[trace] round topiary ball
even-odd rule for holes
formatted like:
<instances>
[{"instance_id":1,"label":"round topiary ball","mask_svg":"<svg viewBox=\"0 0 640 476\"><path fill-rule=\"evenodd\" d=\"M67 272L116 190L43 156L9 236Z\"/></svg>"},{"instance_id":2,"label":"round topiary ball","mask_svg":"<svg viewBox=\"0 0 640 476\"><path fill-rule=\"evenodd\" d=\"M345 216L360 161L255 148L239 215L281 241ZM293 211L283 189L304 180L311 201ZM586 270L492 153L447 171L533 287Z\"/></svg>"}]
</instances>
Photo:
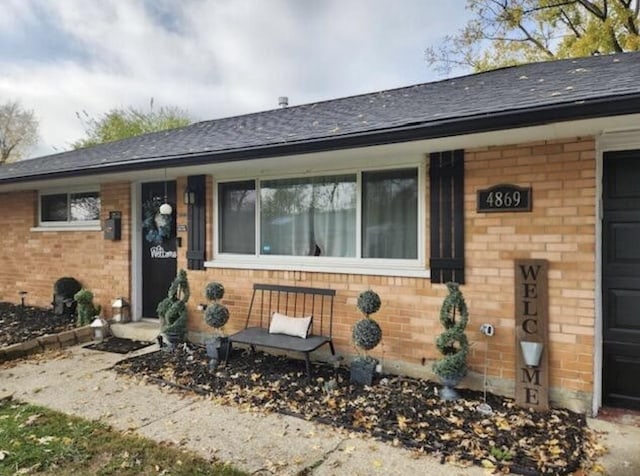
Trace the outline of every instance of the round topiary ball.
<instances>
[{"instance_id":1,"label":"round topiary ball","mask_svg":"<svg viewBox=\"0 0 640 476\"><path fill-rule=\"evenodd\" d=\"M377 346L381 340L382 336L382 331L379 325L375 320L368 318L363 318L354 325L352 332L352 337L356 346L364 350L370 350Z\"/></svg>"},{"instance_id":2,"label":"round topiary ball","mask_svg":"<svg viewBox=\"0 0 640 476\"><path fill-rule=\"evenodd\" d=\"M225 290L223 285L218 282L210 282L205 289L205 294L207 299L211 301L215 301L223 298Z\"/></svg>"},{"instance_id":3,"label":"round topiary ball","mask_svg":"<svg viewBox=\"0 0 640 476\"><path fill-rule=\"evenodd\" d=\"M357 302L357 306L360 311L367 316L376 312L380 309L381 305L381 300L378 294L372 290L368 290L361 293L358 297Z\"/></svg>"},{"instance_id":4,"label":"round topiary ball","mask_svg":"<svg viewBox=\"0 0 640 476\"><path fill-rule=\"evenodd\" d=\"M229 312L226 306L217 303L207 307L204 318L206 323L210 326L214 328L218 329L224 326L227 322L229 318Z\"/></svg>"}]
</instances>

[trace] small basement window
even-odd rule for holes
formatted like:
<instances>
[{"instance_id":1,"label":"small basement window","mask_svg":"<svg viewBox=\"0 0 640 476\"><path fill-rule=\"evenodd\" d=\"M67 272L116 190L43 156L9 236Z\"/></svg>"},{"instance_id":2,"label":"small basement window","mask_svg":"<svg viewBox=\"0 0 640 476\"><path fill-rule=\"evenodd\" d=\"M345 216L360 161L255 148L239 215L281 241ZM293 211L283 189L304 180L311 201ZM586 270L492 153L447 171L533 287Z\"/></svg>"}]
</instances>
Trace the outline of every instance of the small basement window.
<instances>
[{"instance_id":1,"label":"small basement window","mask_svg":"<svg viewBox=\"0 0 640 476\"><path fill-rule=\"evenodd\" d=\"M83 226L98 225L100 216L100 196L99 191L90 191L54 192L41 192L39 199L39 226L63 226L67 225L76 226Z\"/></svg>"}]
</instances>

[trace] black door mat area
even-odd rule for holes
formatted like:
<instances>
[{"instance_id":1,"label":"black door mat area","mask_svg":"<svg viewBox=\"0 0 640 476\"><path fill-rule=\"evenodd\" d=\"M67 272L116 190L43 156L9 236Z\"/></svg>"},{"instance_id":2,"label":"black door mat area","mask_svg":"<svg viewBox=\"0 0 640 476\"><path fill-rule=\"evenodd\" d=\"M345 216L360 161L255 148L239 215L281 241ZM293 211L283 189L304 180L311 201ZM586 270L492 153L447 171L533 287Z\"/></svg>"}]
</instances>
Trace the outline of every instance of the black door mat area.
<instances>
[{"instance_id":1,"label":"black door mat area","mask_svg":"<svg viewBox=\"0 0 640 476\"><path fill-rule=\"evenodd\" d=\"M126 354L149 346L154 344L154 342L133 340L124 338L114 337L110 337L101 342L90 344L83 347L88 349L121 354Z\"/></svg>"}]
</instances>

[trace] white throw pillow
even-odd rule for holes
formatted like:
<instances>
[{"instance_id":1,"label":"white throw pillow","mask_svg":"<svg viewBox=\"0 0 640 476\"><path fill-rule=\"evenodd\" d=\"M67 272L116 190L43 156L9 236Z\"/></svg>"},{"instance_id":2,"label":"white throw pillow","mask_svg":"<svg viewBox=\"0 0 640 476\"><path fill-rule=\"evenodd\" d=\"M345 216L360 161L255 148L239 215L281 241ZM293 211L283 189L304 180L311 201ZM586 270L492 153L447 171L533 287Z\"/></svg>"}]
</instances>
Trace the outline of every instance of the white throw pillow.
<instances>
[{"instance_id":1,"label":"white throw pillow","mask_svg":"<svg viewBox=\"0 0 640 476\"><path fill-rule=\"evenodd\" d=\"M281 334L298 337L306 339L311 326L312 316L300 317L291 317L277 312L273 312L269 329L269 333L274 334Z\"/></svg>"}]
</instances>

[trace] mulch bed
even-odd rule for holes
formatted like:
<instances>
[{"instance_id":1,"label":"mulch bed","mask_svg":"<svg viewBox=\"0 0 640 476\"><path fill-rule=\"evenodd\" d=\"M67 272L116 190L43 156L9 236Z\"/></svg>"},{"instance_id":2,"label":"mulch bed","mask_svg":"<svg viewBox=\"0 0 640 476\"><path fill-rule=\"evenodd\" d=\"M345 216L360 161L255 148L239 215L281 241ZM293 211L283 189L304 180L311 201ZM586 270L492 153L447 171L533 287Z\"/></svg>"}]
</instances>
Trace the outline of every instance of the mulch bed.
<instances>
[{"instance_id":1,"label":"mulch bed","mask_svg":"<svg viewBox=\"0 0 640 476\"><path fill-rule=\"evenodd\" d=\"M133 340L124 338L114 337L109 337L103 341L83 346L87 349L108 352L122 354L126 354L149 346L154 344L153 342Z\"/></svg>"},{"instance_id":2,"label":"mulch bed","mask_svg":"<svg viewBox=\"0 0 640 476\"><path fill-rule=\"evenodd\" d=\"M493 409L493 415L482 415L475 409L483 402L482 393L468 390L461 390L461 399L455 402L442 402L437 395L439 385L423 380L389 375L377 380L371 388L349 385L349 370L343 367L336 369L326 365L313 365L313 380L307 381L303 362L258 352L254 355L235 349L228 367L210 371L205 351L198 347L184 347L172 352L156 352L130 358L118 363L114 368L121 373L145 378L161 385L168 385L210 396L216 402L261 411L273 411L323 423L351 431L360 432L398 446L441 456L443 462L480 465L492 471L525 474L568 474L588 465L600 449L591 430L587 426L584 416L561 408L542 413L517 407L511 399L489 394L486 401Z\"/></svg>"},{"instance_id":3,"label":"mulch bed","mask_svg":"<svg viewBox=\"0 0 640 476\"><path fill-rule=\"evenodd\" d=\"M23 308L21 306L5 302L0 302L0 347L25 342L44 335L50 334L54 334L75 328L74 318L67 316L57 316L50 310L35 307L27 306Z\"/></svg>"}]
</instances>

